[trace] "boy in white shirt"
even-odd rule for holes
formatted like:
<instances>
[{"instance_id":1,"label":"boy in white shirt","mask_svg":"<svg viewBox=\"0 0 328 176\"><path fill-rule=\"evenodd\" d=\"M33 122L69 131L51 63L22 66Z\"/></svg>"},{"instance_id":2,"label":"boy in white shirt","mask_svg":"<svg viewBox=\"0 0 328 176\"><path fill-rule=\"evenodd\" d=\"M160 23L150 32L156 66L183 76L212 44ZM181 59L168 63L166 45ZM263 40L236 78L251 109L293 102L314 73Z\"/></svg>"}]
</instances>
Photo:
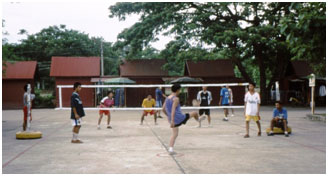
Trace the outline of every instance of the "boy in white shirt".
<instances>
[{"instance_id":1,"label":"boy in white shirt","mask_svg":"<svg viewBox=\"0 0 328 176\"><path fill-rule=\"evenodd\" d=\"M245 104L245 110L246 128L246 136L245 134L244 138L249 138L249 122L252 118L257 124L258 128L258 136L261 136L261 128L259 120L260 120L259 112L260 108L260 104L261 102L259 94L254 90L255 86L255 84L253 83L249 83L249 88L248 86L249 91L245 94L245 100L244 98Z\"/></svg>"}]
</instances>

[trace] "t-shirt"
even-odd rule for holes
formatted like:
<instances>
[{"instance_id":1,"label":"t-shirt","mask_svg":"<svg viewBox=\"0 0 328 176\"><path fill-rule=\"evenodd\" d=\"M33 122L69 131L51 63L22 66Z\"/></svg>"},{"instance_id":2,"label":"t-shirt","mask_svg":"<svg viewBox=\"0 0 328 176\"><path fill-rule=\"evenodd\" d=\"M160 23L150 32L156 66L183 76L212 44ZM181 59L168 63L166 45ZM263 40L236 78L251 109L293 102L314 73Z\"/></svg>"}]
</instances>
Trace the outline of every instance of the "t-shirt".
<instances>
[{"instance_id":1,"label":"t-shirt","mask_svg":"<svg viewBox=\"0 0 328 176\"><path fill-rule=\"evenodd\" d=\"M280 119L285 119L286 121L288 117L287 113L287 110L284 108L280 109L282 110L280 112L276 107L273 111L273 118L278 117L280 117Z\"/></svg>"},{"instance_id":2,"label":"t-shirt","mask_svg":"<svg viewBox=\"0 0 328 176\"><path fill-rule=\"evenodd\" d=\"M149 98L145 98L142 103L142 107L146 108L150 108L155 106L155 100L153 98L150 100L147 99ZM147 112L151 112L153 110L144 110Z\"/></svg>"},{"instance_id":3,"label":"t-shirt","mask_svg":"<svg viewBox=\"0 0 328 176\"><path fill-rule=\"evenodd\" d=\"M211 92L209 91L205 91L205 92L202 90L198 92L197 96L197 100L201 102L200 105L201 106L209 106L211 101L212 101L212 99Z\"/></svg>"},{"instance_id":4,"label":"t-shirt","mask_svg":"<svg viewBox=\"0 0 328 176\"><path fill-rule=\"evenodd\" d=\"M104 97L101 101L102 105L103 103L105 107L112 107L114 104L114 99L113 98L111 99L110 100L108 96Z\"/></svg>"},{"instance_id":5,"label":"t-shirt","mask_svg":"<svg viewBox=\"0 0 328 176\"><path fill-rule=\"evenodd\" d=\"M74 92L73 91L71 98L71 119L75 119L75 115L73 111L73 109L75 106L77 113L80 117L81 118L86 115L85 114L83 107L82 102L80 98L78 93Z\"/></svg>"},{"instance_id":6,"label":"t-shirt","mask_svg":"<svg viewBox=\"0 0 328 176\"><path fill-rule=\"evenodd\" d=\"M254 92L252 96L250 92L248 92L245 94L245 98L244 100L246 104L246 115L255 116L257 115L258 109L258 104L260 104L261 103L259 94L256 92Z\"/></svg>"},{"instance_id":7,"label":"t-shirt","mask_svg":"<svg viewBox=\"0 0 328 176\"><path fill-rule=\"evenodd\" d=\"M175 125L178 124L182 123L185 119L186 117L186 115L182 113L180 103L179 103L176 108L175 112L174 123ZM165 109L168 115L168 120L171 124L171 118L172 110L173 100L175 97L170 98L172 99L168 99L168 97L165 101Z\"/></svg>"},{"instance_id":8,"label":"t-shirt","mask_svg":"<svg viewBox=\"0 0 328 176\"><path fill-rule=\"evenodd\" d=\"M161 90L162 89L157 88L155 92L156 96L156 101L161 101L163 96L163 94Z\"/></svg>"},{"instance_id":9,"label":"t-shirt","mask_svg":"<svg viewBox=\"0 0 328 176\"><path fill-rule=\"evenodd\" d=\"M228 89L224 87L224 88L221 89L220 96L222 97L222 101L221 104L224 105L228 105L229 103L229 93Z\"/></svg>"}]
</instances>

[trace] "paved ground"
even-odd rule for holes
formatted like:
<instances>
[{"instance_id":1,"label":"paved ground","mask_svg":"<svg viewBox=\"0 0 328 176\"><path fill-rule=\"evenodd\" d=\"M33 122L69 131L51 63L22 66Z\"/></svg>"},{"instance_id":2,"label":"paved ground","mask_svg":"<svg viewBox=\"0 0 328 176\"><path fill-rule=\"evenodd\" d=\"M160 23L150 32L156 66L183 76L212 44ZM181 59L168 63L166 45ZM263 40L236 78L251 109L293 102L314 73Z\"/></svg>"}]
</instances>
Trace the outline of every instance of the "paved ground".
<instances>
[{"instance_id":1,"label":"paved ground","mask_svg":"<svg viewBox=\"0 0 328 176\"><path fill-rule=\"evenodd\" d=\"M15 133L21 129L22 110L15 110L2 111L2 173L7 174L38 174L45 173L52 174L111 173L155 173L159 174L182 173L195 174L199 173L234 174L270 173L274 174L285 173L303 174L307 173L318 174L326 173L326 122L312 121L304 118L311 110L303 108L289 108L289 123L292 127L293 133L289 138L282 136L267 137L263 132L262 137L256 137L257 129L255 122L251 123L250 138L244 140L245 126L241 108L236 112L236 116L231 118L229 122L222 121L222 110L212 110L212 127L196 128L197 123L192 119L186 125L180 128L180 134L177 140L175 150L179 153L174 156L168 156L166 150L171 132L166 119L159 119L159 126L154 126L152 117L147 117L146 123L142 126L139 125L140 111L120 111L112 112L112 130L105 129L104 118L101 131L96 129L98 116L96 111L88 111L80 133L83 144L71 144L71 124L69 119L70 111L57 111L50 109L41 109L33 110L33 129L42 131L43 139L27 140L15 140ZM261 116L262 132L268 127L273 107L262 107ZM317 109L317 113L325 113L325 108Z\"/></svg>"}]
</instances>

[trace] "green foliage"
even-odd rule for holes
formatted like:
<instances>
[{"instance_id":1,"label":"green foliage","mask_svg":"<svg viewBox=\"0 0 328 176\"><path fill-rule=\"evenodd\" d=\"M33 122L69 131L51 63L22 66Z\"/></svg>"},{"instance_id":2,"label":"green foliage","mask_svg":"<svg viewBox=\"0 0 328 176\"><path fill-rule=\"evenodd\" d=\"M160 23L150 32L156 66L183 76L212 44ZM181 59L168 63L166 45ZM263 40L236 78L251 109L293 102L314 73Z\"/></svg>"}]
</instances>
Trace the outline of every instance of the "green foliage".
<instances>
[{"instance_id":1,"label":"green foliage","mask_svg":"<svg viewBox=\"0 0 328 176\"><path fill-rule=\"evenodd\" d=\"M3 59L8 61L37 60L40 73L41 80L45 80L47 88L53 89L53 82L54 80L49 77L50 72L51 56L100 56L101 50L101 43L103 43L104 67L104 74L118 74L117 68L120 52L116 51L110 42L104 42L102 38L90 37L88 34L82 33L76 30L67 29L65 25L58 26L51 26L42 30L35 34L30 34L24 29L20 30L20 35L27 35L27 39L22 40L20 44L9 44L7 43L2 45L3 53Z\"/></svg>"},{"instance_id":2,"label":"green foliage","mask_svg":"<svg viewBox=\"0 0 328 176\"><path fill-rule=\"evenodd\" d=\"M281 19L281 33L287 35L287 40L288 46L293 54L294 54L293 59L298 60L305 60L311 63L311 64L314 69L316 74L320 76L325 76L326 68L325 64L326 60L326 2L308 2L306 3L292 3L290 7L289 6L290 13Z\"/></svg>"},{"instance_id":3,"label":"green foliage","mask_svg":"<svg viewBox=\"0 0 328 176\"><path fill-rule=\"evenodd\" d=\"M45 107L50 108L54 108L55 106L54 101L55 103L55 97L53 95L41 96L41 90L37 89L35 89L35 99L33 101L33 106L37 108L43 108Z\"/></svg>"},{"instance_id":4,"label":"green foliage","mask_svg":"<svg viewBox=\"0 0 328 176\"><path fill-rule=\"evenodd\" d=\"M170 71L173 70L172 75L181 75L183 68L182 64L184 60L189 59L193 60L212 59L231 58L238 69L238 73L248 82L255 82L259 83L261 89L261 93L266 94L276 80L282 79L285 73L287 64L293 56L299 57L307 53L306 57L313 61L323 57L311 56L315 52L307 52L308 50L304 45L311 47L311 51L320 51L320 53L325 53L325 12L325 3L315 3L263 2L212 2L204 3L198 2L160 3L152 2L132 3L122 2L110 7L110 18L117 17L121 20L125 20L128 15L133 14L139 14L141 19L131 27L121 32L118 37L121 47L126 47L126 54L128 58L131 58L144 50L157 36L161 32L167 35L172 34L176 35L176 40L171 42L167 45L165 50L161 51L160 55L164 58L168 59L169 63L163 67ZM203 43L211 46L216 45L214 49L208 50L188 44L195 41L197 46L202 46ZM290 28L305 31L299 35L293 34L289 34ZM314 28L313 34L320 29L319 35L311 35L305 36ZM300 20L290 18L291 14L297 15ZM284 18L287 18L284 26L282 22ZM295 47L292 42L296 43ZM298 39L299 36L302 40Z\"/></svg>"}]
</instances>

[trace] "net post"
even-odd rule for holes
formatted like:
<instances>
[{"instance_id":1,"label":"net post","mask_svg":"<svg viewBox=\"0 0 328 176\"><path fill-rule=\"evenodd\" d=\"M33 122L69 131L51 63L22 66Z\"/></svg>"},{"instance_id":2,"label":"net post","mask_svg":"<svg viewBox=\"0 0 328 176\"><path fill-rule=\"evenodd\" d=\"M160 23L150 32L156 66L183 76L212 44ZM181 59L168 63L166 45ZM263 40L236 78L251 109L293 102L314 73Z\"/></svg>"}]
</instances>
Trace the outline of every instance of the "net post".
<instances>
[{"instance_id":1,"label":"net post","mask_svg":"<svg viewBox=\"0 0 328 176\"><path fill-rule=\"evenodd\" d=\"M27 116L27 130L29 131L31 127L30 121L31 117L31 84L28 84L27 87L27 113L28 111Z\"/></svg>"},{"instance_id":2,"label":"net post","mask_svg":"<svg viewBox=\"0 0 328 176\"><path fill-rule=\"evenodd\" d=\"M62 87L58 87L59 89L59 108L62 108Z\"/></svg>"}]
</instances>

